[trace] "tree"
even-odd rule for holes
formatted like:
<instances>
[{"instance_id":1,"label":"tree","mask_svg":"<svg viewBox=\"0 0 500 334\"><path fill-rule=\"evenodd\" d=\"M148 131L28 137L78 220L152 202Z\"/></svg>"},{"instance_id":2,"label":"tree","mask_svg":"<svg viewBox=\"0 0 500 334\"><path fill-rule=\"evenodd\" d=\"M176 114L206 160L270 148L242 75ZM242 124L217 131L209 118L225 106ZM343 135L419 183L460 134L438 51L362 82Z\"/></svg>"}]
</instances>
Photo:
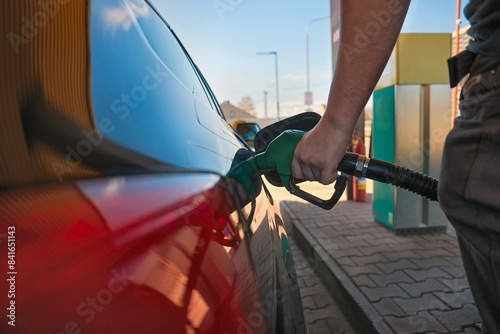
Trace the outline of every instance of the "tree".
<instances>
[{"instance_id":1,"label":"tree","mask_svg":"<svg viewBox=\"0 0 500 334\"><path fill-rule=\"evenodd\" d=\"M243 96L238 104L238 107L243 110L250 113L252 111L255 109L254 106L253 99L249 96Z\"/></svg>"}]
</instances>

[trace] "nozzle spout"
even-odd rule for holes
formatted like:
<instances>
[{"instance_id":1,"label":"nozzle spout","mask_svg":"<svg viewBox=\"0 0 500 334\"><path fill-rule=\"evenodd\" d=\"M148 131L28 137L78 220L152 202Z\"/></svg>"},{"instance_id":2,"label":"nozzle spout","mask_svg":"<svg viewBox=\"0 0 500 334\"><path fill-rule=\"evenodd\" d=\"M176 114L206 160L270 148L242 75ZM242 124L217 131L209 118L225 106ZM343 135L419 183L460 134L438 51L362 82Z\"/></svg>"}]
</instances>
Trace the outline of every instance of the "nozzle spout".
<instances>
[{"instance_id":1,"label":"nozzle spout","mask_svg":"<svg viewBox=\"0 0 500 334\"><path fill-rule=\"evenodd\" d=\"M238 180L252 196L255 192L252 186L251 178L256 174L267 171L276 170L279 175L283 185L290 191L290 180L292 176L292 170L291 165L295 149L305 132L296 130L286 130L272 141L264 152L257 154L250 158L240 163L230 170L228 177Z\"/></svg>"}]
</instances>

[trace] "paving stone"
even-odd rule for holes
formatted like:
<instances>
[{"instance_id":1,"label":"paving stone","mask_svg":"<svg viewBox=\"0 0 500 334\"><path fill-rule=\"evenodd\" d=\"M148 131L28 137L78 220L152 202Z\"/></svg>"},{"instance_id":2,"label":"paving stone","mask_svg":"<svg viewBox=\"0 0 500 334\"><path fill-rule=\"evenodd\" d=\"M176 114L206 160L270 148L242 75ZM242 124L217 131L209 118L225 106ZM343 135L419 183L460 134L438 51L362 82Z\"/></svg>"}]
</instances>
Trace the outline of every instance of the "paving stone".
<instances>
[{"instance_id":1,"label":"paving stone","mask_svg":"<svg viewBox=\"0 0 500 334\"><path fill-rule=\"evenodd\" d=\"M464 290L469 288L469 284L467 279L466 277L462 277L460 278L453 278L449 279L437 278L437 280L438 280L448 288L449 289L443 292L455 292L464 291Z\"/></svg>"},{"instance_id":2,"label":"paving stone","mask_svg":"<svg viewBox=\"0 0 500 334\"><path fill-rule=\"evenodd\" d=\"M351 278L353 281L357 286L374 287L378 287L376 283L372 281L369 277L369 275L363 274L364 275L360 275Z\"/></svg>"},{"instance_id":3,"label":"paving stone","mask_svg":"<svg viewBox=\"0 0 500 334\"><path fill-rule=\"evenodd\" d=\"M415 281L425 281L425 279L430 278L452 278L452 276L448 273L439 268L433 267L433 268L418 270L409 269L405 271L408 275L412 277Z\"/></svg>"},{"instance_id":4,"label":"paving stone","mask_svg":"<svg viewBox=\"0 0 500 334\"><path fill-rule=\"evenodd\" d=\"M436 233L432 234L423 234L421 235L422 239L426 240L434 244L439 244L439 241L447 241L453 238L449 235L445 233Z\"/></svg>"},{"instance_id":5,"label":"paving stone","mask_svg":"<svg viewBox=\"0 0 500 334\"><path fill-rule=\"evenodd\" d=\"M424 234L407 234L409 235L405 235L397 236L401 239L407 240L406 241L406 243L411 244L418 244L422 242L426 242L428 240L424 239Z\"/></svg>"},{"instance_id":6,"label":"paving stone","mask_svg":"<svg viewBox=\"0 0 500 334\"><path fill-rule=\"evenodd\" d=\"M385 244L381 245L374 246L364 247L359 250L364 254L362 255L371 255L376 253L389 252L393 250L387 245Z\"/></svg>"},{"instance_id":7,"label":"paving stone","mask_svg":"<svg viewBox=\"0 0 500 334\"><path fill-rule=\"evenodd\" d=\"M304 309L308 309L313 310L317 309L317 307L312 296L302 296L302 304Z\"/></svg>"},{"instance_id":8,"label":"paving stone","mask_svg":"<svg viewBox=\"0 0 500 334\"><path fill-rule=\"evenodd\" d=\"M309 266L303 268L302 269L296 268L297 275L301 276L302 277L306 277L314 273L313 269Z\"/></svg>"},{"instance_id":9,"label":"paving stone","mask_svg":"<svg viewBox=\"0 0 500 334\"><path fill-rule=\"evenodd\" d=\"M334 250L330 252L329 252L335 259L345 257L362 256L361 252L357 249L355 248L351 248L353 249L341 250Z\"/></svg>"},{"instance_id":10,"label":"paving stone","mask_svg":"<svg viewBox=\"0 0 500 334\"><path fill-rule=\"evenodd\" d=\"M400 318L389 316L385 317L385 319L393 329L395 333L400 334L427 333L431 332L444 333L448 333L448 330L441 324L431 315L427 312L421 312L416 315Z\"/></svg>"},{"instance_id":11,"label":"paving stone","mask_svg":"<svg viewBox=\"0 0 500 334\"><path fill-rule=\"evenodd\" d=\"M352 327L347 320L343 319L327 319L327 322L332 334L356 334ZM309 333L313 334L316 332L311 332Z\"/></svg>"},{"instance_id":12,"label":"paving stone","mask_svg":"<svg viewBox=\"0 0 500 334\"><path fill-rule=\"evenodd\" d=\"M437 248L439 249L416 250L415 253L417 253L419 258L424 258L443 257L450 257L454 255L450 253L450 252L442 248Z\"/></svg>"},{"instance_id":13,"label":"paving stone","mask_svg":"<svg viewBox=\"0 0 500 334\"><path fill-rule=\"evenodd\" d=\"M323 294L315 295L312 296L318 308L323 308L334 304L334 302L332 298L329 293L325 289Z\"/></svg>"},{"instance_id":14,"label":"paving stone","mask_svg":"<svg viewBox=\"0 0 500 334\"><path fill-rule=\"evenodd\" d=\"M373 304L373 305L382 316L386 316L390 315L398 317L402 317L407 315L393 300L392 298L384 298L379 302Z\"/></svg>"},{"instance_id":15,"label":"paving stone","mask_svg":"<svg viewBox=\"0 0 500 334\"><path fill-rule=\"evenodd\" d=\"M372 264L369 265L352 267L344 267L344 269L351 277L355 277L362 274L382 274L382 271L376 266Z\"/></svg>"},{"instance_id":16,"label":"paving stone","mask_svg":"<svg viewBox=\"0 0 500 334\"><path fill-rule=\"evenodd\" d=\"M386 239L387 240L396 240L393 233L377 225L378 226L374 226L376 230L370 234L374 239L378 240L382 240Z\"/></svg>"},{"instance_id":17,"label":"paving stone","mask_svg":"<svg viewBox=\"0 0 500 334\"><path fill-rule=\"evenodd\" d=\"M365 294L370 301L375 302L379 301L383 298L392 297L390 298L399 297L403 298L407 298L410 296L396 284L392 284L385 287L369 288L371 287L360 287L361 291Z\"/></svg>"},{"instance_id":18,"label":"paving stone","mask_svg":"<svg viewBox=\"0 0 500 334\"><path fill-rule=\"evenodd\" d=\"M383 238L379 239L374 237L370 237L365 240L369 243L369 244L373 246L393 244L399 244L399 242L397 239L391 238Z\"/></svg>"},{"instance_id":19,"label":"paving stone","mask_svg":"<svg viewBox=\"0 0 500 334\"><path fill-rule=\"evenodd\" d=\"M466 304L474 304L474 301L472 293L470 289L465 289L464 291L452 292L435 292L434 295L435 295L452 308L455 309L463 307Z\"/></svg>"},{"instance_id":20,"label":"paving stone","mask_svg":"<svg viewBox=\"0 0 500 334\"><path fill-rule=\"evenodd\" d=\"M373 226L375 227L365 227L361 230L363 234L368 234L373 235L379 232L380 232L380 227L379 227ZM352 235L356 235L358 233L360 233L360 229L357 229L353 231L354 234Z\"/></svg>"},{"instance_id":21,"label":"paving stone","mask_svg":"<svg viewBox=\"0 0 500 334\"><path fill-rule=\"evenodd\" d=\"M351 235L345 237L347 241L352 242L352 241L363 240L367 241L369 243L372 236L368 234L364 233L363 234Z\"/></svg>"},{"instance_id":22,"label":"paving stone","mask_svg":"<svg viewBox=\"0 0 500 334\"><path fill-rule=\"evenodd\" d=\"M308 267L298 268L296 265L295 269L298 274L300 273L300 277L303 278L310 276L313 273L310 267Z\"/></svg>"},{"instance_id":23,"label":"paving stone","mask_svg":"<svg viewBox=\"0 0 500 334\"><path fill-rule=\"evenodd\" d=\"M356 264L361 266L364 265L377 263L381 262L382 263L386 263L390 262L384 255L377 253L375 254L358 257L351 257L351 260L355 262Z\"/></svg>"},{"instance_id":24,"label":"paving stone","mask_svg":"<svg viewBox=\"0 0 500 334\"><path fill-rule=\"evenodd\" d=\"M427 269L433 267L443 267L447 266L448 267L457 266L443 258L437 257L436 258L418 259L411 259L412 262L418 266L418 268L425 269Z\"/></svg>"},{"instance_id":25,"label":"paving stone","mask_svg":"<svg viewBox=\"0 0 500 334\"><path fill-rule=\"evenodd\" d=\"M338 220L323 219L319 219L315 221L314 225L321 228L322 227L336 226L341 225L341 222L337 221Z\"/></svg>"},{"instance_id":26,"label":"paving stone","mask_svg":"<svg viewBox=\"0 0 500 334\"><path fill-rule=\"evenodd\" d=\"M338 231L331 226L327 226L329 227L324 227L319 230L315 230L320 233L319 234L318 236L324 238L333 238L337 237L342 236Z\"/></svg>"},{"instance_id":27,"label":"paving stone","mask_svg":"<svg viewBox=\"0 0 500 334\"><path fill-rule=\"evenodd\" d=\"M409 250L402 251L396 252L392 250L389 252L383 252L382 254L390 260L392 261L396 261L402 259L419 259L423 257L419 255L415 252L417 251Z\"/></svg>"},{"instance_id":28,"label":"paving stone","mask_svg":"<svg viewBox=\"0 0 500 334\"><path fill-rule=\"evenodd\" d=\"M480 322L480 317L477 308L473 305L464 305L464 307L460 309L447 311L431 311L432 315L444 325L449 331L453 332L457 332L461 330L461 328L476 322Z\"/></svg>"},{"instance_id":29,"label":"paving stone","mask_svg":"<svg viewBox=\"0 0 500 334\"><path fill-rule=\"evenodd\" d=\"M307 296L311 296L325 293L325 290L322 284L316 284L316 285L308 287L307 286L300 290L301 294L303 298Z\"/></svg>"},{"instance_id":30,"label":"paving stone","mask_svg":"<svg viewBox=\"0 0 500 334\"><path fill-rule=\"evenodd\" d=\"M445 248L443 245L445 246L449 246L449 243L446 241L431 241L424 240L416 242L417 243L427 250L433 250Z\"/></svg>"},{"instance_id":31,"label":"paving stone","mask_svg":"<svg viewBox=\"0 0 500 334\"><path fill-rule=\"evenodd\" d=\"M320 308L315 310L305 310L305 316L307 320L308 323L313 323L319 320L323 319L323 320L331 318L334 315L339 313L340 311L337 306L331 305L324 308Z\"/></svg>"},{"instance_id":32,"label":"paving stone","mask_svg":"<svg viewBox=\"0 0 500 334\"><path fill-rule=\"evenodd\" d=\"M479 334L481 333L481 329L477 327L473 326L475 327L466 327L463 329L463 333L466 334Z\"/></svg>"},{"instance_id":33,"label":"paving stone","mask_svg":"<svg viewBox=\"0 0 500 334\"><path fill-rule=\"evenodd\" d=\"M449 274L453 277L457 278L461 278L465 277L465 273L464 266L462 265L458 266L452 267L442 267L441 269Z\"/></svg>"},{"instance_id":34,"label":"paving stone","mask_svg":"<svg viewBox=\"0 0 500 334\"><path fill-rule=\"evenodd\" d=\"M317 238L319 239L316 239L318 243L322 248L328 252L334 252L340 250L338 245L334 243L327 239L323 239Z\"/></svg>"},{"instance_id":35,"label":"paving stone","mask_svg":"<svg viewBox=\"0 0 500 334\"><path fill-rule=\"evenodd\" d=\"M316 231L316 239L321 245L325 245L336 244L341 242L345 242L345 241L344 237L340 236L328 236L324 235L321 231ZM340 247L336 246L338 250Z\"/></svg>"},{"instance_id":36,"label":"paving stone","mask_svg":"<svg viewBox=\"0 0 500 334\"><path fill-rule=\"evenodd\" d=\"M327 320L323 319L321 319L314 322L308 322L308 325L309 333L326 334L331 334L332 332L328 324Z\"/></svg>"},{"instance_id":37,"label":"paving stone","mask_svg":"<svg viewBox=\"0 0 500 334\"><path fill-rule=\"evenodd\" d=\"M315 275L311 275L313 276L309 276L303 277L304 285L304 286L308 287L313 286L317 284L321 284L321 280Z\"/></svg>"},{"instance_id":38,"label":"paving stone","mask_svg":"<svg viewBox=\"0 0 500 334\"><path fill-rule=\"evenodd\" d=\"M395 283L412 283L415 281L403 271L397 271L389 274L377 275L373 274L369 275L370 279L378 285L376 286L382 287Z\"/></svg>"},{"instance_id":39,"label":"paving stone","mask_svg":"<svg viewBox=\"0 0 500 334\"><path fill-rule=\"evenodd\" d=\"M357 264L349 257L344 257L342 258L338 258L335 260L339 265L343 267L344 266L357 266Z\"/></svg>"},{"instance_id":40,"label":"paving stone","mask_svg":"<svg viewBox=\"0 0 500 334\"><path fill-rule=\"evenodd\" d=\"M415 315L422 311L437 310L448 310L449 308L443 301L432 294L428 293L430 294L425 294L420 297L404 299L400 298L393 298L394 302L408 315Z\"/></svg>"},{"instance_id":41,"label":"paving stone","mask_svg":"<svg viewBox=\"0 0 500 334\"><path fill-rule=\"evenodd\" d=\"M345 226L333 226L336 232L335 231L335 236L352 236L357 234L356 230L346 229Z\"/></svg>"},{"instance_id":42,"label":"paving stone","mask_svg":"<svg viewBox=\"0 0 500 334\"><path fill-rule=\"evenodd\" d=\"M297 275L299 287L302 288L306 286L306 283L305 283L303 278Z\"/></svg>"},{"instance_id":43,"label":"paving stone","mask_svg":"<svg viewBox=\"0 0 500 334\"><path fill-rule=\"evenodd\" d=\"M451 253L457 256L461 256L461 253L459 248L458 243L456 239L452 240L450 240L445 243L444 242L441 246L441 248L448 250Z\"/></svg>"},{"instance_id":44,"label":"paving stone","mask_svg":"<svg viewBox=\"0 0 500 334\"><path fill-rule=\"evenodd\" d=\"M368 246L368 243L364 240L349 241L345 240L344 242L336 244L342 249L345 250L353 248L357 248L362 249L367 246Z\"/></svg>"},{"instance_id":45,"label":"paving stone","mask_svg":"<svg viewBox=\"0 0 500 334\"><path fill-rule=\"evenodd\" d=\"M403 259L393 262L385 263L381 263L375 264L385 273L391 273L395 271L398 271L408 269L418 269L418 265L414 264L416 263L411 262L407 259Z\"/></svg>"},{"instance_id":46,"label":"paving stone","mask_svg":"<svg viewBox=\"0 0 500 334\"><path fill-rule=\"evenodd\" d=\"M424 294L424 293L442 291L447 291L447 287L444 284L433 278L431 278L422 282L418 282L410 284L408 283L400 283L399 286L408 293L411 297L418 297Z\"/></svg>"},{"instance_id":47,"label":"paving stone","mask_svg":"<svg viewBox=\"0 0 500 334\"><path fill-rule=\"evenodd\" d=\"M400 242L396 244L389 244L389 247L395 251L396 252L400 252L408 250L423 250L426 248L418 244L411 242L402 243Z\"/></svg>"},{"instance_id":48,"label":"paving stone","mask_svg":"<svg viewBox=\"0 0 500 334\"><path fill-rule=\"evenodd\" d=\"M454 256L446 257L446 256L442 258L446 260L447 260L455 266L463 266L463 261L461 257L459 256Z\"/></svg>"}]
</instances>

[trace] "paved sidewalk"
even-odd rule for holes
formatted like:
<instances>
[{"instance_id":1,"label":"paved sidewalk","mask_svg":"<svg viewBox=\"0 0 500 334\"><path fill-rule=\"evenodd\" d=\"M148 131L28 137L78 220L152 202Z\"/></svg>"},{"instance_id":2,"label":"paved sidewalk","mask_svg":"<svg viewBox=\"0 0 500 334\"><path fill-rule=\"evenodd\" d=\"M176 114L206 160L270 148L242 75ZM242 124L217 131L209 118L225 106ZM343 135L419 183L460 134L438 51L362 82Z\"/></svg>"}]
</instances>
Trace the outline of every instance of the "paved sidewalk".
<instances>
[{"instance_id":1,"label":"paved sidewalk","mask_svg":"<svg viewBox=\"0 0 500 334\"><path fill-rule=\"evenodd\" d=\"M342 200L329 212L297 199L285 198L280 202L285 221L293 223L293 237L311 266L324 284L354 328L355 332L360 334L371 333L480 333L480 319L466 279L456 239L453 233L428 234L397 236L373 221L371 202L361 203ZM310 330L311 334L327 332L335 322L334 316L333 320L319 319ZM308 310L319 305L322 301L303 293L303 299L307 319ZM304 268L298 259L299 272ZM347 326L347 333L354 333ZM328 306L324 312L329 312Z\"/></svg>"},{"instance_id":2,"label":"paved sidewalk","mask_svg":"<svg viewBox=\"0 0 500 334\"><path fill-rule=\"evenodd\" d=\"M293 238L290 238L290 244L294 257L297 272L304 311L305 320L308 326L309 334L355 334L354 330L341 310L315 272L313 266L314 262L313 259L306 258L296 244Z\"/></svg>"}]
</instances>

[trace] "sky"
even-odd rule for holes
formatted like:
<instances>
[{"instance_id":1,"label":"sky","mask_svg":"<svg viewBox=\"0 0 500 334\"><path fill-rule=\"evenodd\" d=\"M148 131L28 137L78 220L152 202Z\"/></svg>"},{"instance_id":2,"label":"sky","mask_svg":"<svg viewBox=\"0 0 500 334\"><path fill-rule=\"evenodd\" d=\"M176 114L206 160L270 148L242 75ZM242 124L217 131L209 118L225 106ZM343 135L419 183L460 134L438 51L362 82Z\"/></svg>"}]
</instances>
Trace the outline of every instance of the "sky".
<instances>
[{"instance_id":1,"label":"sky","mask_svg":"<svg viewBox=\"0 0 500 334\"><path fill-rule=\"evenodd\" d=\"M286 117L305 110L304 95L307 86L306 53L306 26L312 20L325 17L330 15L330 0L157 0L152 1L170 25L204 75L220 103L227 100L236 106L243 96L250 96L254 102L255 112L258 117L265 117L265 92L267 92L267 107L268 117L276 117L275 57L271 55L257 55L257 53L276 51L278 56L278 70L280 109L280 115ZM319 105L326 102L332 77L332 61L330 24L328 19L320 19L309 24L309 67L310 89L313 93L314 111L319 111ZM451 32L455 31L456 11L456 0L413 0L403 27L402 32ZM468 23L462 14L462 27ZM462 1L462 8L466 5L467 1Z\"/></svg>"}]
</instances>

